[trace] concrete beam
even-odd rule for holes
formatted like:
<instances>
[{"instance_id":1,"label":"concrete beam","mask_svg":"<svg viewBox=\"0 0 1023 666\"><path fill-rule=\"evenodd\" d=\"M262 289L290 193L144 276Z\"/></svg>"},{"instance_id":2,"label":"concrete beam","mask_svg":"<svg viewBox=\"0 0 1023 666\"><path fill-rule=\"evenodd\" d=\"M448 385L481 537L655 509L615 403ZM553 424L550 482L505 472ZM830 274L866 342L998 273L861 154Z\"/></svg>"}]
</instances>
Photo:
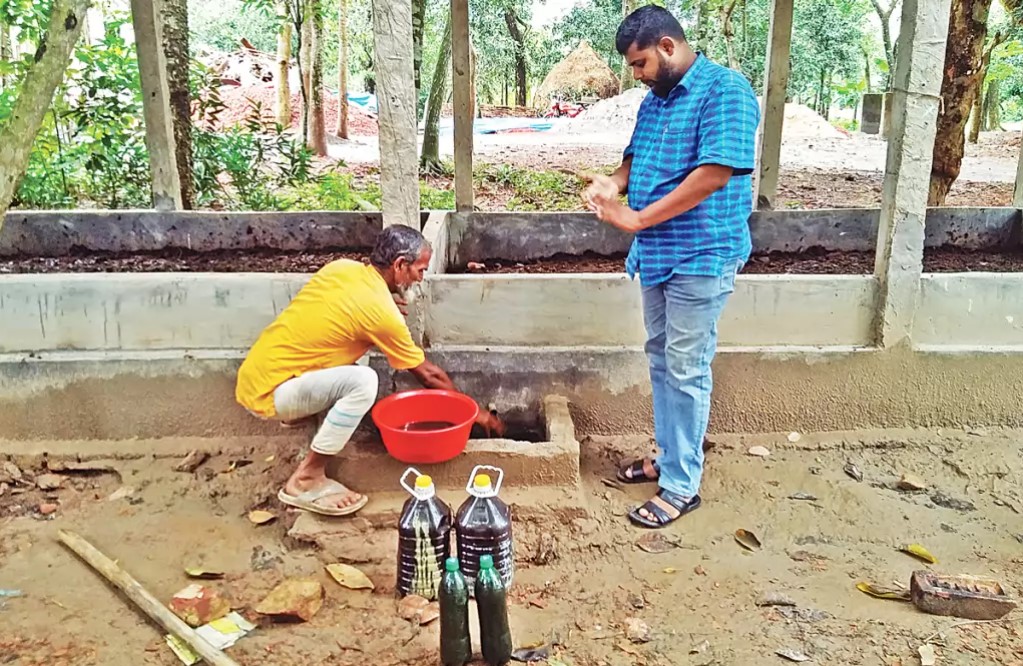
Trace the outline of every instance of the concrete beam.
<instances>
[{"instance_id":1,"label":"concrete beam","mask_svg":"<svg viewBox=\"0 0 1023 666\"><path fill-rule=\"evenodd\" d=\"M757 173L754 179L754 199L756 208L772 209L777 193L785 106L790 70L790 58L792 34L794 0L772 0L771 19L768 40L768 49L764 74L765 87Z\"/></svg>"},{"instance_id":2,"label":"concrete beam","mask_svg":"<svg viewBox=\"0 0 1023 666\"><path fill-rule=\"evenodd\" d=\"M1023 209L1023 140L1021 140L1020 153L1014 189L1013 206L1019 209Z\"/></svg>"},{"instance_id":3,"label":"concrete beam","mask_svg":"<svg viewBox=\"0 0 1023 666\"><path fill-rule=\"evenodd\" d=\"M904 0L897 66L894 79L893 133L889 143L876 255L875 272L881 286L875 325L877 343L885 348L907 343L911 340L915 313L918 302L922 269L928 190L940 95L951 0Z\"/></svg>"},{"instance_id":4,"label":"concrete beam","mask_svg":"<svg viewBox=\"0 0 1023 666\"><path fill-rule=\"evenodd\" d=\"M179 210L183 207L180 184L176 161L175 142L165 53L163 49L163 0L131 0L131 9L143 98L143 109L146 133L146 143L150 161L154 209L159 210Z\"/></svg>"},{"instance_id":5,"label":"concrete beam","mask_svg":"<svg viewBox=\"0 0 1023 666\"><path fill-rule=\"evenodd\" d=\"M640 294L625 274L579 274L575 275L509 275L487 276L461 275L435 276L428 278L425 337L433 345L479 345L552 347L613 346L640 346L645 340ZM752 276L740 276L720 323L720 346L869 346L876 284L872 276Z\"/></svg>"},{"instance_id":6,"label":"concrete beam","mask_svg":"<svg viewBox=\"0 0 1023 666\"><path fill-rule=\"evenodd\" d=\"M324 211L310 212L234 212L188 211L162 212L148 210L80 211L11 211L6 215L3 233L0 237L0 257L21 255L38 257L65 256L76 250L103 252L148 252L172 249L203 251L267 248L281 250L342 249L359 250L372 248L382 225L380 213Z\"/></svg>"},{"instance_id":7,"label":"concrete beam","mask_svg":"<svg viewBox=\"0 0 1023 666\"><path fill-rule=\"evenodd\" d=\"M379 138L383 220L384 226L401 224L420 229L420 204L417 147L418 128L414 73L411 0L373 0L372 5L377 91L379 99Z\"/></svg>"},{"instance_id":8,"label":"concrete beam","mask_svg":"<svg viewBox=\"0 0 1023 666\"><path fill-rule=\"evenodd\" d=\"M472 179L473 161L474 87L471 60L471 44L468 0L451 0L452 52L454 135L455 194L457 211L472 211L474 206L473 201L473 183Z\"/></svg>"}]
</instances>

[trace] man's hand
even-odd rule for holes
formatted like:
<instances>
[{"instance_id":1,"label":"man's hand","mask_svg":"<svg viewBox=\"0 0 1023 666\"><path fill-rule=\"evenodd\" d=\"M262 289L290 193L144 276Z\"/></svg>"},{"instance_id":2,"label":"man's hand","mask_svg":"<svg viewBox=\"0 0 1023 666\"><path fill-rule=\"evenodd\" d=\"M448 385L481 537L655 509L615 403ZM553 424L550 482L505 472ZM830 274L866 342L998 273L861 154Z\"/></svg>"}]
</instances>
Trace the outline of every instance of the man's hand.
<instances>
[{"instance_id":1,"label":"man's hand","mask_svg":"<svg viewBox=\"0 0 1023 666\"><path fill-rule=\"evenodd\" d=\"M619 187L612 178L601 174L584 173L580 175L588 184L582 195L588 209L595 212L596 210L596 205L595 201L597 197L616 198L620 193Z\"/></svg>"},{"instance_id":2,"label":"man's hand","mask_svg":"<svg viewBox=\"0 0 1023 666\"><path fill-rule=\"evenodd\" d=\"M620 202L617 197L607 197L599 194L594 197L593 209L600 220L626 232L634 233L645 228L639 213Z\"/></svg>"},{"instance_id":3,"label":"man's hand","mask_svg":"<svg viewBox=\"0 0 1023 666\"><path fill-rule=\"evenodd\" d=\"M402 296L398 294L392 294L393 299L398 308L400 313L404 316L408 316L408 303L406 299Z\"/></svg>"},{"instance_id":4,"label":"man's hand","mask_svg":"<svg viewBox=\"0 0 1023 666\"><path fill-rule=\"evenodd\" d=\"M477 416L476 423L482 427L486 433L488 437L503 437L506 427L502 420L495 414L487 410L481 408L479 415Z\"/></svg>"}]
</instances>

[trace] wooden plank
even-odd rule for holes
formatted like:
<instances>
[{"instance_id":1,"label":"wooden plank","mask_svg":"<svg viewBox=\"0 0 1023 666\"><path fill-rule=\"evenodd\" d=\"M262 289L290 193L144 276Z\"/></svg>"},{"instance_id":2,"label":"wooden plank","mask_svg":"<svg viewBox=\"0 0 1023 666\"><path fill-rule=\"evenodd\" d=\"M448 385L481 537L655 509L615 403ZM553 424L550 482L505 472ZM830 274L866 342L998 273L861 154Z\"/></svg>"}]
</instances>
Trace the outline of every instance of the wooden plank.
<instances>
[{"instance_id":1,"label":"wooden plank","mask_svg":"<svg viewBox=\"0 0 1023 666\"><path fill-rule=\"evenodd\" d=\"M790 72L790 59L793 19L793 0L773 0L768 42L769 48L765 65L764 78L766 82L764 98L757 173L754 180L756 208L772 209L777 194L786 96Z\"/></svg>"},{"instance_id":2,"label":"wooden plank","mask_svg":"<svg viewBox=\"0 0 1023 666\"><path fill-rule=\"evenodd\" d=\"M451 0L454 133L455 192L457 211L473 211L473 185L472 181L473 141L473 112L474 106L470 50L469 11L469 0Z\"/></svg>"},{"instance_id":3,"label":"wooden plank","mask_svg":"<svg viewBox=\"0 0 1023 666\"><path fill-rule=\"evenodd\" d=\"M882 348L911 343L915 315L919 304L928 195L937 117L939 106L951 0L904 0L899 51L893 87L892 123L878 232L875 271L880 287L875 325L876 341Z\"/></svg>"},{"instance_id":4,"label":"wooden plank","mask_svg":"<svg viewBox=\"0 0 1023 666\"><path fill-rule=\"evenodd\" d=\"M166 58L163 49L162 27L163 15L162 8L163 0L130 0L143 99L143 110L152 181L153 205L157 210L179 210L183 208L179 176L176 163L173 118L171 110Z\"/></svg>"},{"instance_id":5,"label":"wooden plank","mask_svg":"<svg viewBox=\"0 0 1023 666\"><path fill-rule=\"evenodd\" d=\"M410 0L373 0L373 17L377 90L379 102L379 138L383 225L403 224L416 229L421 229L417 143L417 121L414 73L412 25L412 5Z\"/></svg>"}]
</instances>

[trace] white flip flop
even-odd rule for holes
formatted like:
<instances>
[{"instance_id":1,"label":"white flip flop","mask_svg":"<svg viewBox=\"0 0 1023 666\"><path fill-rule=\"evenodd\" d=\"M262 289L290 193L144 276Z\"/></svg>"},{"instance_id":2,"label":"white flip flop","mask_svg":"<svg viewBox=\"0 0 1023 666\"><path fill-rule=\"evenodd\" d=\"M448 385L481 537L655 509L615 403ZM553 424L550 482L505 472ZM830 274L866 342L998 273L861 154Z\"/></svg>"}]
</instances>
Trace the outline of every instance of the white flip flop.
<instances>
[{"instance_id":1,"label":"white flip flop","mask_svg":"<svg viewBox=\"0 0 1023 666\"><path fill-rule=\"evenodd\" d=\"M287 505L321 515L335 517L350 515L358 511L368 503L368 497L363 494L360 500L349 506L335 508L325 507L315 503L319 500L334 495L340 495L353 492L341 483L328 479L328 483L316 489L304 492L297 496L290 495L283 488L278 492L278 500Z\"/></svg>"}]
</instances>

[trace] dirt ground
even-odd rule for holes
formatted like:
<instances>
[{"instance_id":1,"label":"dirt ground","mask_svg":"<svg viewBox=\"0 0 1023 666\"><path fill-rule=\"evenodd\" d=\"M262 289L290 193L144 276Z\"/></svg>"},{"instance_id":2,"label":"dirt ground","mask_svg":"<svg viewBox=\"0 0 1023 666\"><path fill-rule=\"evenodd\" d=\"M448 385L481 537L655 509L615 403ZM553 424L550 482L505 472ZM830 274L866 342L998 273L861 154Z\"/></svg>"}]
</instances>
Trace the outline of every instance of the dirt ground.
<instances>
[{"instance_id":1,"label":"dirt ground","mask_svg":"<svg viewBox=\"0 0 1023 666\"><path fill-rule=\"evenodd\" d=\"M804 438L792 445L784 435L714 437L703 488L704 507L662 534L671 542L665 553L651 555L636 545L648 533L627 526L624 513L651 492L649 486L621 487L610 481L616 463L650 449L645 435L583 440L584 518L558 514L515 520L517 573L510 597L515 645L555 642L550 666L785 663L776 650L799 650L817 664L919 665L918 648L929 640L941 666L1023 665L1023 625L1018 611L996 623L975 624L924 614L907 603L875 599L856 590L857 582L908 585L910 573L928 566L897 550L907 543L922 544L939 559L933 571L992 575L1016 591L1023 583L1023 432L973 430L972 434L935 431L853 433ZM301 545L284 535L295 517L268 499L296 454L269 443L240 453L254 463L228 471L239 453L214 457L193 474L171 471L179 459L149 456L92 462L110 470L63 471L67 488L49 492L36 490L0 497L0 589L20 589L24 596L0 599L0 664L31 665L170 666L177 663L156 629L54 539L57 529L71 529L91 540L163 600L188 584L183 567L201 565L227 572L225 580L208 582L246 613L285 576L311 575L327 589L323 609L308 623L262 626L228 651L241 664L293 665L328 664L420 665L436 663L437 623L417 630L396 616L393 595L395 539L394 523L342 518L359 537L359 547L330 552ZM327 578L322 564L343 559L361 568L377 583L374 592L343 589ZM246 510L265 506L281 516L277 522L257 528L245 519ZM757 553L744 550L732 536L740 528L755 532L764 546ZM893 489L906 472L921 476L929 488L912 493ZM786 594L795 606L757 606L763 594ZM543 565L536 558L538 544L553 537L555 558ZM647 642L630 641L625 628L641 629L650 629ZM850 461L863 472L862 483L842 472ZM765 460L747 454L754 443L772 451ZM21 466L39 471L41 458L19 457ZM58 510L44 517L37 508L54 497ZM457 506L462 494L449 491L441 495Z\"/></svg>"},{"instance_id":2,"label":"dirt ground","mask_svg":"<svg viewBox=\"0 0 1023 666\"><path fill-rule=\"evenodd\" d=\"M269 250L225 250L202 252L177 249L158 253L82 253L61 257L20 257L0 259L0 274L123 272L314 272L326 263L342 258L367 261L367 252L342 249L330 249L301 252ZM742 272L749 274L867 274L874 271L874 254L869 252L829 252L821 250L810 250L802 253L774 253L755 255ZM496 274L612 273L624 271L624 256L603 256L590 253L582 255L556 255L548 259L515 263L493 259L474 263L470 269L453 268L451 272ZM1023 252L970 251L952 248L937 248L925 250L924 267L925 272L1023 272Z\"/></svg>"}]
</instances>

